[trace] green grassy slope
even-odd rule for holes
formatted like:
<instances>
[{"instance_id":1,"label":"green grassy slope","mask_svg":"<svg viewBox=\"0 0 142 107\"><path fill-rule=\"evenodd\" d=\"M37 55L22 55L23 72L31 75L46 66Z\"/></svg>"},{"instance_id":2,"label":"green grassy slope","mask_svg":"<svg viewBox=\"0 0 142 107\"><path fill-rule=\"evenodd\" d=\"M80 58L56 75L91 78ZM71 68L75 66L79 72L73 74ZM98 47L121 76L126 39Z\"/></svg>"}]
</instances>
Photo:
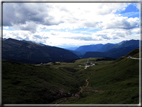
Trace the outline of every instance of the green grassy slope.
<instances>
[{"instance_id":1,"label":"green grassy slope","mask_svg":"<svg viewBox=\"0 0 142 107\"><path fill-rule=\"evenodd\" d=\"M35 104L42 103L40 104L46 103L50 103L55 100L66 96L70 96L71 94L76 92L79 88L79 84L77 80L74 75L75 72L70 71L67 69L61 68L57 68L50 66L37 66L20 63L11 62L3 61L2 64L2 100L3 104L12 104L16 103L30 104Z\"/></svg>"},{"instance_id":2,"label":"green grassy slope","mask_svg":"<svg viewBox=\"0 0 142 107\"><path fill-rule=\"evenodd\" d=\"M70 104L68 103L79 104L138 104L139 102L139 60L130 59L126 57L122 58L120 58L112 62L108 63L102 64L85 69L87 70L82 70L78 72L77 72L82 82L84 78L84 85L86 84L85 80L92 72L92 76L88 79L89 83L89 86L84 89L79 99L70 99L63 103ZM138 54L136 51L135 55ZM128 54L131 55L131 53Z\"/></svg>"},{"instance_id":3,"label":"green grassy slope","mask_svg":"<svg viewBox=\"0 0 142 107\"><path fill-rule=\"evenodd\" d=\"M133 57L139 58L139 49L136 49L132 51L125 56L128 57L129 55Z\"/></svg>"},{"instance_id":4,"label":"green grassy slope","mask_svg":"<svg viewBox=\"0 0 142 107\"><path fill-rule=\"evenodd\" d=\"M139 98L139 60L127 58L128 55L134 56L138 56L138 51L135 50L125 56L113 61L97 61L101 58L89 58L76 60L74 63L69 63L61 62L57 64L53 64L49 65L48 64L44 64L37 66L26 64L12 62L2 61L2 99L3 104L9 103L11 104L18 103L29 104L33 103L34 104L55 103L61 99L68 98L66 101L59 103L72 104L138 104ZM80 98L71 98L72 94L74 94L80 91L80 87L84 87L87 86L86 88L83 88L83 92L80 94ZM84 69L87 61L94 63L96 62L99 64L94 66ZM89 85L86 84L86 79L88 79Z\"/></svg>"}]
</instances>

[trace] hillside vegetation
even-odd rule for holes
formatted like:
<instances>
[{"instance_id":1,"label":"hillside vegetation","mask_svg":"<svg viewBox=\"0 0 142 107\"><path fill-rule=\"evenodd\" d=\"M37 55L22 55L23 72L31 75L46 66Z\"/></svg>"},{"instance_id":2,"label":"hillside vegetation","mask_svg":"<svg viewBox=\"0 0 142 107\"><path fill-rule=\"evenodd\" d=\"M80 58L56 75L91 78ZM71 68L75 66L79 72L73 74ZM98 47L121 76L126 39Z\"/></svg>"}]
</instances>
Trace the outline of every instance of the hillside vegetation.
<instances>
[{"instance_id":1,"label":"hillside vegetation","mask_svg":"<svg viewBox=\"0 0 142 107\"><path fill-rule=\"evenodd\" d=\"M86 58L95 57L105 57L106 55L102 52L86 52L85 55L84 54L82 58Z\"/></svg>"},{"instance_id":2,"label":"hillside vegetation","mask_svg":"<svg viewBox=\"0 0 142 107\"><path fill-rule=\"evenodd\" d=\"M86 77L87 79L91 73L92 73L91 77L88 79L89 83L88 87L85 88L81 94L81 95L80 99L69 99L64 102L64 103L69 104L67 103L84 104L138 104L139 102L139 60L135 60L127 57L129 55L134 56L136 55L138 51L136 50L133 51L127 55L109 63L102 64L96 65L98 66L93 66L85 70L83 70L80 72L78 72L78 75L83 77L84 75L84 82ZM85 82L84 86L86 84Z\"/></svg>"},{"instance_id":3,"label":"hillside vegetation","mask_svg":"<svg viewBox=\"0 0 142 107\"><path fill-rule=\"evenodd\" d=\"M126 57L131 56L138 58L139 58L139 49L136 49L132 51L126 55Z\"/></svg>"},{"instance_id":4,"label":"hillside vegetation","mask_svg":"<svg viewBox=\"0 0 142 107\"><path fill-rule=\"evenodd\" d=\"M3 104L12 104L16 103L29 104L57 104L57 103L64 104L139 104L139 60L128 58L127 56L131 55L133 57L138 55L138 51L135 50L125 56L120 58L116 60L109 58L88 58L76 60L74 63L59 62L51 63L46 63L39 65L33 65L13 62L3 61L2 64L2 100ZM85 65L88 61L93 63L97 63L97 65L89 67L85 70Z\"/></svg>"},{"instance_id":5,"label":"hillside vegetation","mask_svg":"<svg viewBox=\"0 0 142 107\"><path fill-rule=\"evenodd\" d=\"M75 75L76 70L72 69L68 70L67 68L55 68L51 66L38 66L20 63L3 61L2 64L2 99L4 104L39 104L50 103L55 100L63 97L64 96L69 96L73 93L77 92L79 88L79 83L74 75Z\"/></svg>"},{"instance_id":6,"label":"hillside vegetation","mask_svg":"<svg viewBox=\"0 0 142 107\"><path fill-rule=\"evenodd\" d=\"M73 53L68 50L63 49L61 48L49 46L41 44L34 43L29 41L24 41L24 40L22 41L9 38L10 39L3 40L3 45L2 50L3 48L2 54L3 52L2 58L9 61L13 61L18 62L34 64L37 63L44 63L56 61L70 61L78 59L79 57Z\"/></svg>"}]
</instances>

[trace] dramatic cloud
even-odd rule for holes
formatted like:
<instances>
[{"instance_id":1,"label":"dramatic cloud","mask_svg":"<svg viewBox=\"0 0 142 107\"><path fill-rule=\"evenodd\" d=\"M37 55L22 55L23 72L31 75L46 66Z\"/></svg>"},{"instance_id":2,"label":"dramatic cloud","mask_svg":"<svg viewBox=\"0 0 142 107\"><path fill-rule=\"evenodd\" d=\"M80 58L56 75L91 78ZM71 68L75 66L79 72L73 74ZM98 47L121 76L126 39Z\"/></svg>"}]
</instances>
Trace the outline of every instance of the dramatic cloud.
<instances>
[{"instance_id":1,"label":"dramatic cloud","mask_svg":"<svg viewBox=\"0 0 142 107\"><path fill-rule=\"evenodd\" d=\"M3 21L4 26L11 26L15 24L17 24L21 25L22 24L26 24L26 22L30 22L33 21L34 23L41 24L49 26L54 25L58 25L61 23L63 23L63 25L67 25L66 28L70 27L68 26L76 23L77 27L79 27L83 25L85 25L88 27L95 27L94 25L98 24L100 21L100 17L101 19L104 18L100 16L98 17L95 16L99 15L104 15L113 13L117 10L124 10L122 9L128 5L129 4L122 3L124 4L109 4L111 3L104 4L96 3L98 4L92 3L79 3L81 4L75 3L61 3L63 4L58 3L54 4L50 3L49 4L41 3L4 3L3 6L3 15L4 23ZM83 8L86 7L88 8ZM62 27L61 25L60 28Z\"/></svg>"},{"instance_id":2,"label":"dramatic cloud","mask_svg":"<svg viewBox=\"0 0 142 107\"><path fill-rule=\"evenodd\" d=\"M3 17L4 21L3 24L5 25L9 24L7 25L18 24L24 24L28 21L33 21L38 23L42 23L44 22L44 18L48 16L48 11L46 7L48 5L37 3L3 3ZM44 12L47 11L46 13ZM7 17L8 16L10 17Z\"/></svg>"},{"instance_id":3,"label":"dramatic cloud","mask_svg":"<svg viewBox=\"0 0 142 107\"><path fill-rule=\"evenodd\" d=\"M6 26L11 26L15 29L28 30L34 33L35 31L36 33L36 28L38 25L39 24L47 25L48 26L53 25L57 25L61 22L59 20L59 22L55 20L54 21L54 17L49 15L48 12L49 11L51 7L47 4L41 3L3 3L3 25Z\"/></svg>"},{"instance_id":4,"label":"dramatic cloud","mask_svg":"<svg viewBox=\"0 0 142 107\"><path fill-rule=\"evenodd\" d=\"M116 29L114 28L123 29L130 29L134 28L139 27L140 22L138 18L134 18L122 17L116 17L111 20L104 21L100 26L104 29Z\"/></svg>"},{"instance_id":5,"label":"dramatic cloud","mask_svg":"<svg viewBox=\"0 0 142 107\"><path fill-rule=\"evenodd\" d=\"M140 33L140 27L139 10L140 8L139 3L3 3L3 38L11 38L28 40L43 43L47 45L57 46L61 46L65 45L69 46L74 45L83 45L101 43L105 43L109 42L113 43L128 39L139 39ZM133 6L133 10L129 9Z\"/></svg>"},{"instance_id":6,"label":"dramatic cloud","mask_svg":"<svg viewBox=\"0 0 142 107\"><path fill-rule=\"evenodd\" d=\"M20 25L22 24L16 24L18 25L14 24L13 27L13 29L17 29L15 30L19 29L17 30L23 30L32 31L30 32L35 33L38 25L34 22L25 22L27 23Z\"/></svg>"}]
</instances>

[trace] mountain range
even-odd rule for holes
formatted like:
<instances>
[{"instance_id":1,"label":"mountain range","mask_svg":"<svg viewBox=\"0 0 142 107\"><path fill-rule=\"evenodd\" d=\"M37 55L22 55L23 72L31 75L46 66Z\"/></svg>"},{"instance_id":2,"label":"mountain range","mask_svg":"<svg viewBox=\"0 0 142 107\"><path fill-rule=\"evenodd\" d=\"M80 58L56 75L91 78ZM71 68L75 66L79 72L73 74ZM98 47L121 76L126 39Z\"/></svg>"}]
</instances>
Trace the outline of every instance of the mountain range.
<instances>
[{"instance_id":1,"label":"mountain range","mask_svg":"<svg viewBox=\"0 0 142 107\"><path fill-rule=\"evenodd\" d=\"M97 44L95 45L84 45L79 47L74 51L86 51L84 52L92 51L96 51L104 46L102 45L104 44Z\"/></svg>"},{"instance_id":2,"label":"mountain range","mask_svg":"<svg viewBox=\"0 0 142 107\"><path fill-rule=\"evenodd\" d=\"M137 48L139 48L139 40L131 40L123 41L119 43L115 44L107 43L109 44L105 44L87 45L82 46L78 47L76 50L69 50L57 47L50 46L33 42L29 41L21 40L17 40L9 38L10 39L3 39L2 50L2 59L10 61L20 62L27 63L45 63L57 61L61 62L62 61L67 61L65 62L73 61L80 58L100 57L105 57L118 58L122 56L124 56L131 51Z\"/></svg>"},{"instance_id":3,"label":"mountain range","mask_svg":"<svg viewBox=\"0 0 142 107\"><path fill-rule=\"evenodd\" d=\"M91 45L87 45L81 46L74 51L72 52L74 53L80 57L84 58L95 57L107 57L118 58L122 56L124 56L131 51L137 48L139 48L139 40L126 40L128 41L123 41L119 43L115 44L108 43L103 45L104 44Z\"/></svg>"},{"instance_id":4,"label":"mountain range","mask_svg":"<svg viewBox=\"0 0 142 107\"><path fill-rule=\"evenodd\" d=\"M61 48L49 46L32 42L28 41L20 40L22 41L18 40L17 40L9 38L10 39L5 39L3 40L2 51L2 59L11 61L27 63L44 63L56 61L71 61L79 58L78 56L68 50L63 49Z\"/></svg>"}]
</instances>

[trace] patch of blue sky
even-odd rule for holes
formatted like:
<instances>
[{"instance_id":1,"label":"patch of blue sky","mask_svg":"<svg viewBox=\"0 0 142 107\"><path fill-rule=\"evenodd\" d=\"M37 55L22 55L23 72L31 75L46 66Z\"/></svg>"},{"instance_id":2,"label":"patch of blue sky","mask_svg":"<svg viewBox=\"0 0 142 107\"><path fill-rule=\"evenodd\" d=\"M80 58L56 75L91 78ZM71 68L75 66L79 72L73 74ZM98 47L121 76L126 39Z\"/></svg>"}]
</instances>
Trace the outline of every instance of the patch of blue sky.
<instances>
[{"instance_id":1,"label":"patch of blue sky","mask_svg":"<svg viewBox=\"0 0 142 107\"><path fill-rule=\"evenodd\" d=\"M136 6L138 5L135 3L131 3L131 4L127 6L125 10L121 11L117 11L116 14L121 14L121 16L128 17L128 18L132 17L133 18L138 17L139 19L139 13L140 15L139 10Z\"/></svg>"},{"instance_id":2,"label":"patch of blue sky","mask_svg":"<svg viewBox=\"0 0 142 107\"><path fill-rule=\"evenodd\" d=\"M88 28L79 28L75 29L71 29L73 30L69 29L68 30L69 32L74 33L78 33L90 35L95 32L100 31L100 29L96 29Z\"/></svg>"},{"instance_id":3,"label":"patch of blue sky","mask_svg":"<svg viewBox=\"0 0 142 107\"><path fill-rule=\"evenodd\" d=\"M10 27L3 27L3 30L12 31L13 31L15 30Z\"/></svg>"},{"instance_id":4,"label":"patch of blue sky","mask_svg":"<svg viewBox=\"0 0 142 107\"><path fill-rule=\"evenodd\" d=\"M81 32L82 34L87 35L92 35L92 33L90 32Z\"/></svg>"},{"instance_id":5,"label":"patch of blue sky","mask_svg":"<svg viewBox=\"0 0 142 107\"><path fill-rule=\"evenodd\" d=\"M122 16L130 18L133 18L138 17L139 19L139 14L140 16L139 12L127 12L129 13L125 13L120 16Z\"/></svg>"},{"instance_id":6,"label":"patch of blue sky","mask_svg":"<svg viewBox=\"0 0 142 107\"><path fill-rule=\"evenodd\" d=\"M139 12L139 10L136 6L136 4L135 6L132 2L132 4L128 5L126 9L120 13L133 12Z\"/></svg>"}]
</instances>

